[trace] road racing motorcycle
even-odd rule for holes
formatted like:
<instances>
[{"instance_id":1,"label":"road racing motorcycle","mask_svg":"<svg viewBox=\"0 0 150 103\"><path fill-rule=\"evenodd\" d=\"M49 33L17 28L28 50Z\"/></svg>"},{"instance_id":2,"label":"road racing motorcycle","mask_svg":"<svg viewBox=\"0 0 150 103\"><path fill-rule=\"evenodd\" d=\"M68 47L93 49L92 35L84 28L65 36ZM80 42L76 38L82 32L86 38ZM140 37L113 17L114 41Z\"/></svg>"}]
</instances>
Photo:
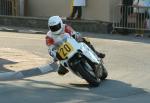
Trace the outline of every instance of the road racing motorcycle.
<instances>
[{"instance_id":1,"label":"road racing motorcycle","mask_svg":"<svg viewBox=\"0 0 150 103\"><path fill-rule=\"evenodd\" d=\"M103 60L97 56L95 52L83 42L79 42L74 39L73 37L69 36L64 36L60 44L60 41L56 47L55 45L55 48L56 56L60 64L67 68L67 69L71 71L75 74L81 78L85 79L89 84L89 85L94 86L98 86L102 80L105 80L106 76L107 78L108 73L105 67L104 68Z\"/></svg>"}]
</instances>

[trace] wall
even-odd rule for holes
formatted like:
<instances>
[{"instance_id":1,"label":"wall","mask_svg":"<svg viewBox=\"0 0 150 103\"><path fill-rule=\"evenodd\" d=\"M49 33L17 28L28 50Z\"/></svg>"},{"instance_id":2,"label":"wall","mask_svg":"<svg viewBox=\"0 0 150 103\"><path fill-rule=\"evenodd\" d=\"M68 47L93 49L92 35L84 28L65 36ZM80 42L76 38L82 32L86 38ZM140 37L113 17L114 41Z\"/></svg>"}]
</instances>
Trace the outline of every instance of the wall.
<instances>
[{"instance_id":1,"label":"wall","mask_svg":"<svg viewBox=\"0 0 150 103\"><path fill-rule=\"evenodd\" d=\"M71 7L72 0L28 0L28 16L34 16L43 17L47 17L53 15L59 15L65 17L69 16L70 11ZM113 5L115 5L121 0L87 0L87 4L83 9L83 18L85 19L94 20L109 21L113 20L111 19L112 17L112 11L111 13Z\"/></svg>"},{"instance_id":2,"label":"wall","mask_svg":"<svg viewBox=\"0 0 150 103\"><path fill-rule=\"evenodd\" d=\"M68 15L68 14L70 10L70 8L71 0L28 0L28 15L30 16L47 17L51 15L57 15L64 16Z\"/></svg>"},{"instance_id":3,"label":"wall","mask_svg":"<svg viewBox=\"0 0 150 103\"><path fill-rule=\"evenodd\" d=\"M109 21L109 0L87 0L87 6L84 8L83 15L84 18L96 20Z\"/></svg>"},{"instance_id":4,"label":"wall","mask_svg":"<svg viewBox=\"0 0 150 103\"><path fill-rule=\"evenodd\" d=\"M40 30L45 29L46 31L48 30L47 23L47 19L49 18L44 18L32 17L16 16L0 16L0 21L1 25L6 26L6 28L1 28L1 30L10 31L16 31L18 30L7 29L7 27L16 27L21 30L23 30L20 28L25 28L36 29ZM89 32L104 33L108 33L106 34L110 33L111 29L110 28L109 23L105 23L97 21L92 20L88 21L90 20L83 20L85 21L81 20L82 21L78 20L68 21L69 20L64 20L62 21L66 23L67 24L68 24L73 27L76 31L83 32Z\"/></svg>"},{"instance_id":5,"label":"wall","mask_svg":"<svg viewBox=\"0 0 150 103\"><path fill-rule=\"evenodd\" d=\"M117 6L120 4L121 4L121 0L109 0L109 8L110 6L109 10L110 8L109 13L110 14L109 18L110 16L109 20L112 21L114 20L112 19L116 19L112 17L115 15L119 15L118 14L120 11L120 9L118 10Z\"/></svg>"}]
</instances>

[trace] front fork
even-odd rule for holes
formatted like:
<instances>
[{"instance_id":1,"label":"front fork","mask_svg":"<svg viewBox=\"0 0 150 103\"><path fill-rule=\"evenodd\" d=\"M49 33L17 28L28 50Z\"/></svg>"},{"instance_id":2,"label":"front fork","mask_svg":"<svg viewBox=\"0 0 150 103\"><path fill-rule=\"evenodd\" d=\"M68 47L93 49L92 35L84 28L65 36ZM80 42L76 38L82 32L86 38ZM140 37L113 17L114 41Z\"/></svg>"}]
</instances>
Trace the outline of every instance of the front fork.
<instances>
[{"instance_id":1,"label":"front fork","mask_svg":"<svg viewBox=\"0 0 150 103\"><path fill-rule=\"evenodd\" d=\"M99 64L95 64L95 68L93 70L97 78L101 78L103 74L102 75L103 71L102 67L103 65L103 61L104 60L100 59L100 63Z\"/></svg>"}]
</instances>

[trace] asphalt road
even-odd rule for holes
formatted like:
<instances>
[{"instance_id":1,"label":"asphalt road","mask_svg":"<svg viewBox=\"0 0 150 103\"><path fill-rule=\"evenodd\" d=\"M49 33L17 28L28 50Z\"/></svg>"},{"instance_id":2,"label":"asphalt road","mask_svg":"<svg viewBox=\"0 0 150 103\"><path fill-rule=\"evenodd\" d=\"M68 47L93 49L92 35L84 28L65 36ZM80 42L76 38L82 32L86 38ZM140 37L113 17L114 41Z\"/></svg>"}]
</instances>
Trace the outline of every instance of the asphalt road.
<instances>
[{"instance_id":1,"label":"asphalt road","mask_svg":"<svg viewBox=\"0 0 150 103\"><path fill-rule=\"evenodd\" d=\"M19 80L7 81L0 81L0 102L3 103L61 103L59 102L68 103L135 103L150 103L150 74L149 76L150 70L150 38L142 38L138 39L132 36L126 36L106 34L96 34L86 33L84 35L89 37L91 41L94 45L96 49L107 54L104 60L105 66L109 73L109 75L106 81L102 82L100 86L96 88L90 88L85 81L77 77L70 72L64 76L60 76L55 72L39 76L36 76ZM44 41L45 35L41 34L12 33L8 32L0 32L0 72L18 71L23 70L43 65L49 63L50 59L47 52L47 48Z\"/></svg>"}]
</instances>

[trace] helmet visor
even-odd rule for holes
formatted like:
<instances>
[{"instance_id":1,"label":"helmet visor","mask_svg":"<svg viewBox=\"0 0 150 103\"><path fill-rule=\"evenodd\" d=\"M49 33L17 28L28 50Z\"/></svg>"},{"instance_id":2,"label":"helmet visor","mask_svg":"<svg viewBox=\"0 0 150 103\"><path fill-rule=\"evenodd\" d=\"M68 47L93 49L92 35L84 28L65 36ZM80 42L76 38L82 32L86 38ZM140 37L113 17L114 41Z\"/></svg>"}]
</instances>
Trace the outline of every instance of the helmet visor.
<instances>
[{"instance_id":1,"label":"helmet visor","mask_svg":"<svg viewBox=\"0 0 150 103\"><path fill-rule=\"evenodd\" d=\"M53 26L49 26L49 29L53 32L58 31L61 27L61 23L58 24Z\"/></svg>"}]
</instances>

